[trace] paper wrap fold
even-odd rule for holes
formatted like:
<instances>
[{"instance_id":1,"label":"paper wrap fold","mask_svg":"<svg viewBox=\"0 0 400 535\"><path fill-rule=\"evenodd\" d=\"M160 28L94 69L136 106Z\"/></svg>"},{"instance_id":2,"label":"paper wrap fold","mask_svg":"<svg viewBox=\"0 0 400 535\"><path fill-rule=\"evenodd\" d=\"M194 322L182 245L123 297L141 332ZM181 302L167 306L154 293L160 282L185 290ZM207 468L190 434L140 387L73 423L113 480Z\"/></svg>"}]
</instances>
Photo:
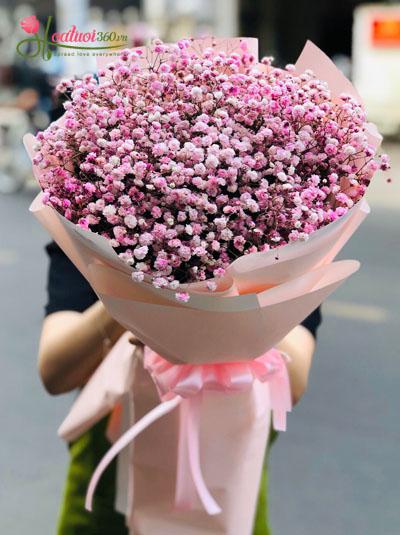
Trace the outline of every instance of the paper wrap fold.
<instances>
[{"instance_id":1,"label":"paper wrap fold","mask_svg":"<svg viewBox=\"0 0 400 535\"><path fill-rule=\"evenodd\" d=\"M44 206L40 193L29 208L88 281L111 315L145 344L173 365L203 365L249 361L264 355L319 305L360 266L353 260L332 261L369 212L368 204L363 199L343 217L313 233L306 242L290 244L271 251L246 255L233 262L222 279L217 280L217 292L210 293L202 282L183 286L190 295L188 303L177 302L173 291L154 288L148 279L141 283L131 280L132 269L118 257L106 239L71 223L49 206ZM178 440L180 435L178 411L168 412L140 434L119 457L117 507L126 513L131 532L143 535L198 535L202 534L250 535L268 432L271 411L270 384L255 380L250 389L228 394L221 391L207 391L202 397L199 420L201 467L206 486L223 510L218 516L209 516L201 507L194 511L174 511ZM160 400L155 384L142 362L142 350L138 347L134 353L126 335L117 344L86 385L60 429L60 435L67 440L74 439L114 408L108 431L113 440L157 406ZM360 98L351 84L325 55L308 41L295 66L298 73L311 68L319 78L328 82L334 99L344 92ZM192 42L194 50L212 45L222 50L241 53L241 42L246 41L249 50L257 57L257 41L252 39L206 39ZM382 139L373 124L367 126L370 144L376 148ZM24 140L28 152L32 158L33 136L27 135ZM40 169L33 166L35 177L40 181Z\"/></svg>"}]
</instances>

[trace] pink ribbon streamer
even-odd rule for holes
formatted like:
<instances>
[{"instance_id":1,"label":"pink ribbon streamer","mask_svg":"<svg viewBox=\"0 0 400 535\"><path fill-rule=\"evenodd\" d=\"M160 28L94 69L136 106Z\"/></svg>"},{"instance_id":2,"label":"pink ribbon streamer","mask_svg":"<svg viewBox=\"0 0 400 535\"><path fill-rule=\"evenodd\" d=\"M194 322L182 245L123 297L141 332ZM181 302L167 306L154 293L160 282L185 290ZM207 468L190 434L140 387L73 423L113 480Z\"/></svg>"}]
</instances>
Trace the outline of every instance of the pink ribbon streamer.
<instances>
[{"instance_id":1,"label":"pink ribbon streamer","mask_svg":"<svg viewBox=\"0 0 400 535\"><path fill-rule=\"evenodd\" d=\"M216 515L220 513L221 509L210 493L206 485L201 471L200 462L199 439L201 400L201 395L197 395L191 398L183 399L180 406L180 424L178 448L178 454L177 473L175 497L175 506L181 510L190 510L195 502L196 492L204 508L209 515Z\"/></svg>"},{"instance_id":2,"label":"pink ribbon streamer","mask_svg":"<svg viewBox=\"0 0 400 535\"><path fill-rule=\"evenodd\" d=\"M178 509L191 509L197 495L209 516L219 514L221 509L208 490L203 477L200 464L199 435L202 392L208 390L220 391L227 393L249 390L256 379L263 383L268 382L274 429L281 431L286 431L286 415L291 409L291 399L289 378L284 357L278 350L272 349L263 355L251 361L200 365L176 365L172 364L145 346L144 365L155 382L162 402L137 422L118 439L102 459L93 474L87 490L85 508L91 512L94 493L101 476L106 468L118 454L124 448L139 434L150 425L180 405L180 419L175 504Z\"/></svg>"},{"instance_id":3,"label":"pink ribbon streamer","mask_svg":"<svg viewBox=\"0 0 400 535\"><path fill-rule=\"evenodd\" d=\"M176 397L168 401L163 402L155 407L122 435L112 446L101 460L93 474L88 487L85 504L85 508L89 511L92 511L92 505L94 493L101 476L107 467L118 454L123 449L139 434L149 426L164 415L170 412L180 404L181 398L177 395Z\"/></svg>"}]
</instances>

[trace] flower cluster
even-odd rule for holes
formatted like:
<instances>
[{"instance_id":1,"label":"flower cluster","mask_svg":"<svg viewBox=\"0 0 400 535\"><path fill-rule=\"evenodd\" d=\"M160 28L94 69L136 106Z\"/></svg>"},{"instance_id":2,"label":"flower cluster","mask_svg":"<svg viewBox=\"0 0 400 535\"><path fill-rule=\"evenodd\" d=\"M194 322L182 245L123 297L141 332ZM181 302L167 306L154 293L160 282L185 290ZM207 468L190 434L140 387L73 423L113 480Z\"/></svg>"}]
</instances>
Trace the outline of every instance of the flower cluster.
<instances>
[{"instance_id":1,"label":"flower cluster","mask_svg":"<svg viewBox=\"0 0 400 535\"><path fill-rule=\"evenodd\" d=\"M333 99L327 86L310 71L298 74L290 64L284 70L273 67L268 57L259 62L247 51L245 43L235 52L225 53L211 47L195 53L189 39L172 46L155 40L146 59L141 50L123 50L119 59L98 73L98 78L88 74L81 80L63 80L57 88L70 95L64 118L37 135L35 163L41 168L45 201L71 221L106 237L120 256L133 267L133 277L139 281L149 274L155 286L176 289L178 299L187 300L187 293L177 291L180 283L206 280L222 276L227 266L239 256L306 239L312 232L345 214L363 195L375 171L390 166L384 154L379 161L368 141L365 111L350 95ZM216 282L210 280L208 286L213 291Z\"/></svg>"}]
</instances>

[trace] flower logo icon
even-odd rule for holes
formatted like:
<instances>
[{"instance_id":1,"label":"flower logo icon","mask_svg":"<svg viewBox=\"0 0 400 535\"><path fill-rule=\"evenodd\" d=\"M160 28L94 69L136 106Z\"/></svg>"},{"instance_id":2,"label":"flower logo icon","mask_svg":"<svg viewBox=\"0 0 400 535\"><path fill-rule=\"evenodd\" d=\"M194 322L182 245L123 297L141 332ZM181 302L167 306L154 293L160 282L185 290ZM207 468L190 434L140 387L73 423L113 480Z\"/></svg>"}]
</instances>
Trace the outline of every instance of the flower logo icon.
<instances>
[{"instance_id":1,"label":"flower logo icon","mask_svg":"<svg viewBox=\"0 0 400 535\"><path fill-rule=\"evenodd\" d=\"M25 32L29 34L34 34L38 32L40 23L39 22L35 15L30 16L26 17L20 21L20 25Z\"/></svg>"}]
</instances>

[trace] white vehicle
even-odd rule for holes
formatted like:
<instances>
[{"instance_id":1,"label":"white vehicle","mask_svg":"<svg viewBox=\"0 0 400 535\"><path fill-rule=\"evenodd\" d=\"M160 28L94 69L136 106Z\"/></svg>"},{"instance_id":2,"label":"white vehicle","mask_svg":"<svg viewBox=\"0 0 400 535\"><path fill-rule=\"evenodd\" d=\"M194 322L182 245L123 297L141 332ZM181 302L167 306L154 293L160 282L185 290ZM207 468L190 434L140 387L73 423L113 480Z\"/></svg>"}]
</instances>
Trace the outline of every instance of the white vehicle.
<instances>
[{"instance_id":1,"label":"white vehicle","mask_svg":"<svg viewBox=\"0 0 400 535\"><path fill-rule=\"evenodd\" d=\"M381 132L387 135L400 134L400 4L368 4L357 7L354 13L353 40L353 79L355 85L362 96L368 112L368 118L377 124Z\"/></svg>"}]
</instances>

